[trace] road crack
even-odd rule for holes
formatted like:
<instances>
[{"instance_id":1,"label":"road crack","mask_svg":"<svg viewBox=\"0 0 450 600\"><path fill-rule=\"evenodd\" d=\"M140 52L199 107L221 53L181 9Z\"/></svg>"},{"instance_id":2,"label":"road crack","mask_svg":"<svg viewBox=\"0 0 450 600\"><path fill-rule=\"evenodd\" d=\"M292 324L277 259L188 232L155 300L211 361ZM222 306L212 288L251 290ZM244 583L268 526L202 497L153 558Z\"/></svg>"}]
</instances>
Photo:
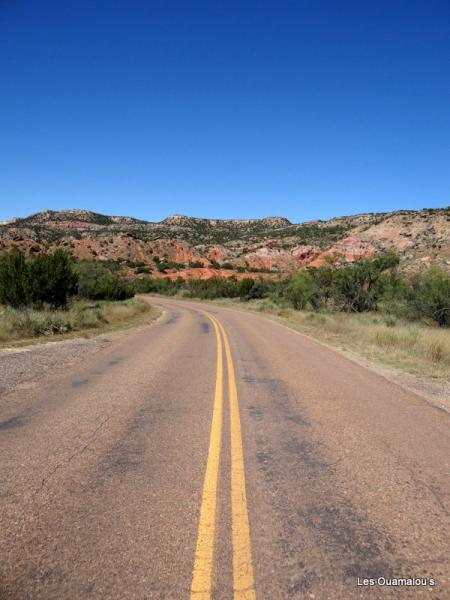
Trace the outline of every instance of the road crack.
<instances>
[{"instance_id":1,"label":"road crack","mask_svg":"<svg viewBox=\"0 0 450 600\"><path fill-rule=\"evenodd\" d=\"M104 426L110 419L112 415L108 415L95 429L90 436L84 445L78 448L67 458L59 462L42 480L40 486L33 496L35 497L44 490L48 483L60 469L69 464L77 457L81 455L90 448L92 444L97 438L100 431Z\"/></svg>"}]
</instances>

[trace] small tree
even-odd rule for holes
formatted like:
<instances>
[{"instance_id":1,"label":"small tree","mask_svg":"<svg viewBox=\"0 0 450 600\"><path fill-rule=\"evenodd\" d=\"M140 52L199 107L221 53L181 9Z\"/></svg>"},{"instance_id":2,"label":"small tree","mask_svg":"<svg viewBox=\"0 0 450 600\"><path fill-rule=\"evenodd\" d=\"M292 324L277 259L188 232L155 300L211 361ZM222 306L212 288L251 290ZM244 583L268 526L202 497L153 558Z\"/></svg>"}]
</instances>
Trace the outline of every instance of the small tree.
<instances>
[{"instance_id":1,"label":"small tree","mask_svg":"<svg viewBox=\"0 0 450 600\"><path fill-rule=\"evenodd\" d=\"M287 299L291 302L295 310L302 310L310 303L317 293L317 287L310 272L306 271L302 271L293 276L287 286L285 291Z\"/></svg>"}]
</instances>

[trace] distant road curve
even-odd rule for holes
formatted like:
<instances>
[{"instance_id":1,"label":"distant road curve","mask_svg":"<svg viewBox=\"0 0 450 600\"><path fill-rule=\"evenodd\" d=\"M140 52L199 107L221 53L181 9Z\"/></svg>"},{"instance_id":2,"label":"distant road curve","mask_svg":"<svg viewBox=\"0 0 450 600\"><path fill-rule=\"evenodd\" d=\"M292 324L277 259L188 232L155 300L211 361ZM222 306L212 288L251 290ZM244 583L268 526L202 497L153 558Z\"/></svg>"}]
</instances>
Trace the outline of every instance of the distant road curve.
<instances>
[{"instance_id":1,"label":"distant road curve","mask_svg":"<svg viewBox=\"0 0 450 600\"><path fill-rule=\"evenodd\" d=\"M0 383L0 599L222 599L247 600L389 598L450 598L450 415L337 353L265 318L209 304L152 298L165 312L157 322L120 337L79 363L55 372L50 363L44 379L10 390ZM58 361L58 344L54 345L54 362Z\"/></svg>"}]
</instances>

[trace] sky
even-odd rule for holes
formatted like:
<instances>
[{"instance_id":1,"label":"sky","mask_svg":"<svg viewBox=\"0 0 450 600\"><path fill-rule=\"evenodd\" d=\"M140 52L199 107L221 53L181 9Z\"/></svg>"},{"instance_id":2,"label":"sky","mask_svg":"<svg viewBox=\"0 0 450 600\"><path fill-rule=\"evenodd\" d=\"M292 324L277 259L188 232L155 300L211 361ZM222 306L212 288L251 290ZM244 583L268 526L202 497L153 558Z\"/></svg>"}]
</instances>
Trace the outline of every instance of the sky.
<instances>
[{"instance_id":1,"label":"sky","mask_svg":"<svg viewBox=\"0 0 450 600\"><path fill-rule=\"evenodd\" d=\"M450 205L450 0L340 0L254 1L88 0L0 0L0 220L44 210L79 208L158 221L171 214L216 218L255 218L280 214L295 222L358 213Z\"/></svg>"}]
</instances>

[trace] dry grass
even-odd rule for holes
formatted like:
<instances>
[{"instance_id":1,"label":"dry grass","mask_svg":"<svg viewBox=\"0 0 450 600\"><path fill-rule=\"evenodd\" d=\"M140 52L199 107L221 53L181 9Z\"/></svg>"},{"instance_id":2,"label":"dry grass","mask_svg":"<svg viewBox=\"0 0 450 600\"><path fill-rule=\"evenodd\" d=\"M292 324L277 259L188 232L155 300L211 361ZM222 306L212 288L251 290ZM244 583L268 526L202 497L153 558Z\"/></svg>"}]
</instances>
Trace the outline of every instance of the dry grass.
<instances>
[{"instance_id":1,"label":"dry grass","mask_svg":"<svg viewBox=\"0 0 450 600\"><path fill-rule=\"evenodd\" d=\"M135 324L141 317L156 316L157 312L150 304L141 299L133 299L123 301L74 301L67 310L40 310L28 309L18 310L7 307L0 307L0 344L7 344L46 337L65 336L88 335Z\"/></svg>"},{"instance_id":2,"label":"dry grass","mask_svg":"<svg viewBox=\"0 0 450 600\"><path fill-rule=\"evenodd\" d=\"M303 311L295 311L289 308L283 308L269 300L259 300L247 303L232 303L245 309L269 314L296 329L320 340L338 347L356 352L370 359L401 368L413 374L449 381L450 377L450 330L417 323L401 322L393 316L376 313L353 314L341 313L326 314Z\"/></svg>"},{"instance_id":3,"label":"dry grass","mask_svg":"<svg viewBox=\"0 0 450 600\"><path fill-rule=\"evenodd\" d=\"M319 315L309 320L313 327L321 329L326 334L332 334L340 336L344 339L350 339L359 345L373 346L398 358L409 358L413 357L421 361L429 362L435 365L440 365L450 368L450 330L429 327L418 324L408 324L402 323L388 324L378 317L372 317L368 315ZM293 320L301 322L306 318L302 315L296 315Z\"/></svg>"}]
</instances>

